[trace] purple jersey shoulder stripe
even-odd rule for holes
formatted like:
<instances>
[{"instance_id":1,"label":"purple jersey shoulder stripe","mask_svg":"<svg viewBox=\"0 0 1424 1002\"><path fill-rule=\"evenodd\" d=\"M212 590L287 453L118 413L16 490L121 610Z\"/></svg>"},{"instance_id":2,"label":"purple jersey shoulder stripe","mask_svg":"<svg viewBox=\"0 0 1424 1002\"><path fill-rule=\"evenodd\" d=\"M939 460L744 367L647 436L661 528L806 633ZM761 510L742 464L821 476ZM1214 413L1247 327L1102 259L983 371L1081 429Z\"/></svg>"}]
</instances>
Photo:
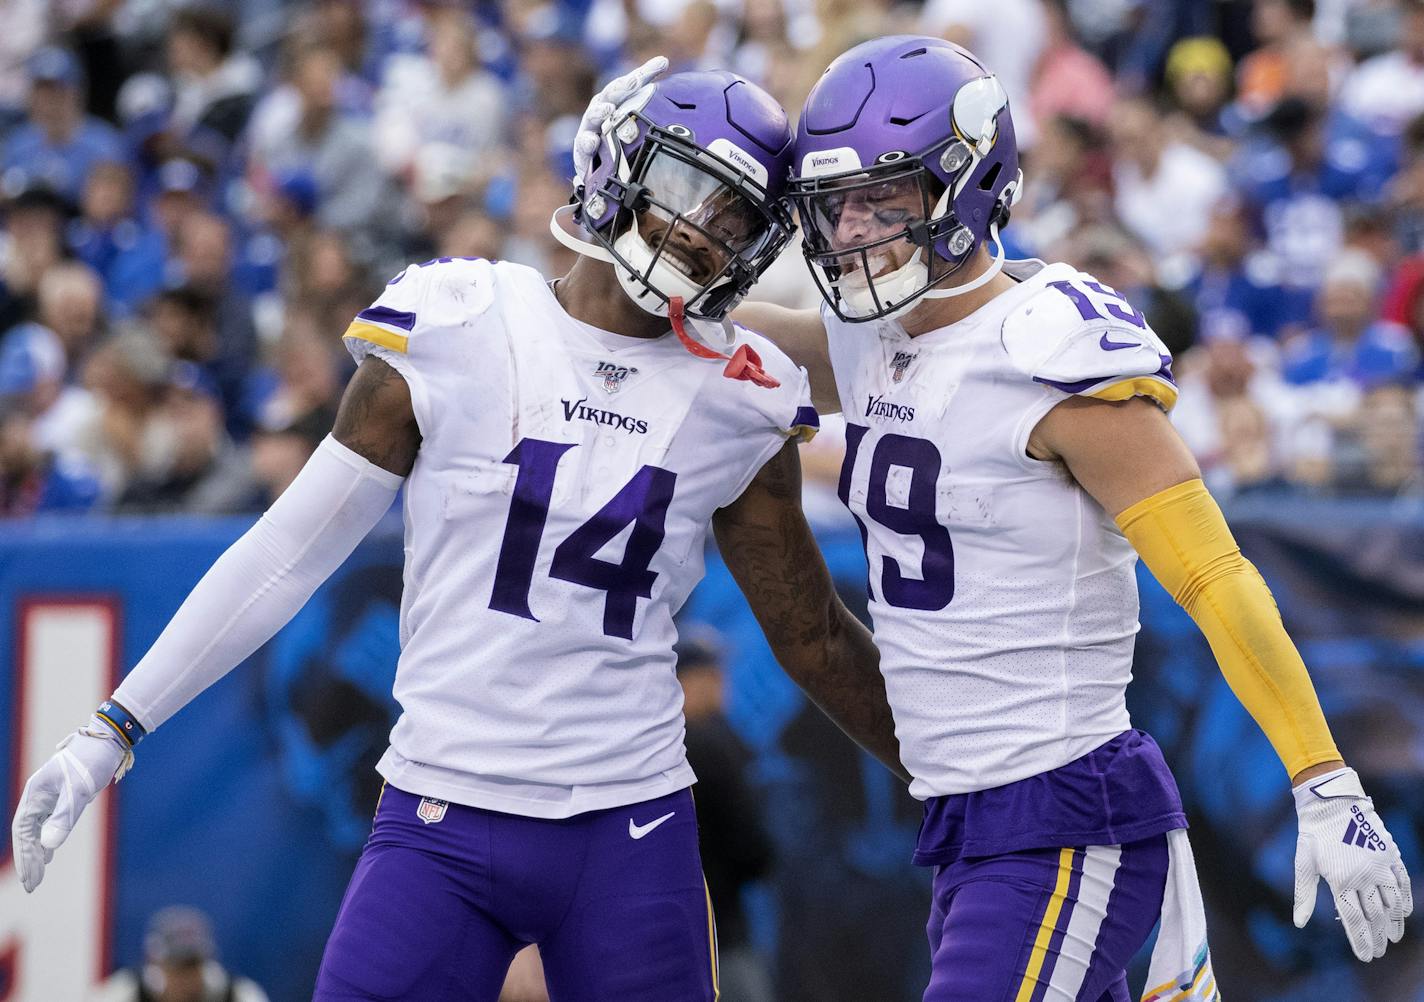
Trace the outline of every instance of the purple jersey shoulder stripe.
<instances>
[{"instance_id":1,"label":"purple jersey shoulder stripe","mask_svg":"<svg viewBox=\"0 0 1424 1002\"><path fill-rule=\"evenodd\" d=\"M1063 392L1071 394L1080 394L1101 384L1114 382L1132 377L1124 376L1107 376L1072 382L1062 382L1035 376L1034 381L1051 386ZM1159 355L1162 365L1152 376L1162 379L1176 387L1176 383L1171 370L1172 355Z\"/></svg>"},{"instance_id":2,"label":"purple jersey shoulder stripe","mask_svg":"<svg viewBox=\"0 0 1424 1002\"><path fill-rule=\"evenodd\" d=\"M406 331L413 331L416 320L416 314L412 312L397 311L387 307L377 305L361 311L358 315L359 319L374 323L378 323L396 327Z\"/></svg>"},{"instance_id":3,"label":"purple jersey shoulder stripe","mask_svg":"<svg viewBox=\"0 0 1424 1002\"><path fill-rule=\"evenodd\" d=\"M799 406L790 424L790 427L804 426L819 429L819 416L817 411L813 407L805 406Z\"/></svg>"}]
</instances>

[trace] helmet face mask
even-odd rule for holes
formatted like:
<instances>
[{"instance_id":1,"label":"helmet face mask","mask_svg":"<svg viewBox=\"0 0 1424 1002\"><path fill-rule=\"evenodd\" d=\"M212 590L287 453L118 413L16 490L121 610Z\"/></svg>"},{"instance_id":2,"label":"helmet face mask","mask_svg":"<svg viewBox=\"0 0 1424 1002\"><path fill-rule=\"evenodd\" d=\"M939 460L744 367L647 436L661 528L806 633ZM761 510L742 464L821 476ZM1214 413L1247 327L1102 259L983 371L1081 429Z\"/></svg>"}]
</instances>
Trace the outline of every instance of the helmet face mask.
<instances>
[{"instance_id":1,"label":"helmet face mask","mask_svg":"<svg viewBox=\"0 0 1424 1002\"><path fill-rule=\"evenodd\" d=\"M823 297L841 318L852 322L896 315L957 268L932 251L935 244L960 227L952 213L945 214L942 204L945 186L924 169L920 157L902 157L870 169L821 177L794 183L792 197L801 223L804 255Z\"/></svg>"},{"instance_id":2,"label":"helmet face mask","mask_svg":"<svg viewBox=\"0 0 1424 1002\"><path fill-rule=\"evenodd\" d=\"M623 289L644 311L666 317L672 297L682 298L686 315L720 329L712 340L724 342L731 338L724 319L790 240L795 228L783 192L789 165L791 134L784 111L756 87L730 73L686 73L649 86L616 111L604 125L604 139L586 183L576 192L576 219L593 243L573 248L611 262Z\"/></svg>"}]
</instances>

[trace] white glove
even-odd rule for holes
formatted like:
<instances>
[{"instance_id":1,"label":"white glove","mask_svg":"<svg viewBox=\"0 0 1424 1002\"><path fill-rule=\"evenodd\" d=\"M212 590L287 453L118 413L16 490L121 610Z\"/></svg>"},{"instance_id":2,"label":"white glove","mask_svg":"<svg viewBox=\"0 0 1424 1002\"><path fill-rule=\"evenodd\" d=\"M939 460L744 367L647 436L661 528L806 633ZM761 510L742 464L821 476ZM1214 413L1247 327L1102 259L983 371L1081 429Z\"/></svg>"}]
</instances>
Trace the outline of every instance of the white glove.
<instances>
[{"instance_id":1,"label":"white glove","mask_svg":"<svg viewBox=\"0 0 1424 1002\"><path fill-rule=\"evenodd\" d=\"M1343 768L1302 784L1294 790L1299 826L1296 859L1294 925L1303 929L1315 908L1317 882L1322 876L1327 882L1353 952L1364 963L1383 955L1388 942L1398 943L1403 934L1404 920L1412 911L1412 888L1398 849L1352 769Z\"/></svg>"},{"instance_id":2,"label":"white glove","mask_svg":"<svg viewBox=\"0 0 1424 1002\"><path fill-rule=\"evenodd\" d=\"M45 867L51 860L55 849L64 843L83 811L104 787L122 777L134 761L132 752L113 732L96 717L87 726L68 736L58 745L58 751L31 776L24 787L12 825L12 847L17 873L26 892L33 892L43 879Z\"/></svg>"},{"instance_id":3,"label":"white glove","mask_svg":"<svg viewBox=\"0 0 1424 1002\"><path fill-rule=\"evenodd\" d=\"M591 101L581 120L572 150L575 173L574 181L579 184L585 184L595 154L602 140L602 127L617 108L667 69L669 63L666 57L656 56L636 69L609 82Z\"/></svg>"}]
</instances>

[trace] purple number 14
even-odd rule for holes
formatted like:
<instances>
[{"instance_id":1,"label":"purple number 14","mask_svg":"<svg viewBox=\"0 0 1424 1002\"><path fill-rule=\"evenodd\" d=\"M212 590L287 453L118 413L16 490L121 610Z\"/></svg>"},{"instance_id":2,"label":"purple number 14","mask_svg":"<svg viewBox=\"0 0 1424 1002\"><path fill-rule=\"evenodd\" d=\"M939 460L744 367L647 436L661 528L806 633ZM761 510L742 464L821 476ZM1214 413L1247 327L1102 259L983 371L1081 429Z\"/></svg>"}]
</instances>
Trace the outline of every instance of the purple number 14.
<instances>
[{"instance_id":1,"label":"purple number 14","mask_svg":"<svg viewBox=\"0 0 1424 1002\"><path fill-rule=\"evenodd\" d=\"M665 469L644 465L612 499L562 541L554 551L548 576L605 592L603 633L631 640L638 598L650 598L658 574L649 567L664 538L666 515L674 493L676 474ZM538 622L529 605L534 573L550 507L559 461L572 444L530 439L522 439L503 461L518 468L489 604L489 608ZM597 552L632 524L622 560L616 563L596 557Z\"/></svg>"}]
</instances>

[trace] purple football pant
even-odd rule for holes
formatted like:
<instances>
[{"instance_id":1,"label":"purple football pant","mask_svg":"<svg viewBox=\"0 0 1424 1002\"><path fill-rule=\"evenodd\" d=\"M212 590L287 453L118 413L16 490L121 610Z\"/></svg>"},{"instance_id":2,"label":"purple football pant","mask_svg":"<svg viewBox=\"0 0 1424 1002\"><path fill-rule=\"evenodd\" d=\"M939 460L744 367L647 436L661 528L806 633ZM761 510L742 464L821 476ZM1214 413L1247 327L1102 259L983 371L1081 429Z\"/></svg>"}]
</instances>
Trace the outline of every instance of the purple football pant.
<instances>
[{"instance_id":1,"label":"purple football pant","mask_svg":"<svg viewBox=\"0 0 1424 1002\"><path fill-rule=\"evenodd\" d=\"M923 1002L1131 1002L1124 970L1135 953L1144 944L1159 918L1168 867L1167 841L1160 836L1124 845L1024 851L988 857L965 858L935 869L931 914L927 929L932 953L932 974Z\"/></svg>"},{"instance_id":2,"label":"purple football pant","mask_svg":"<svg viewBox=\"0 0 1424 1002\"><path fill-rule=\"evenodd\" d=\"M324 954L314 1002L369 1000L424 1002L496 1002L513 954L529 942L539 944L551 1002L713 1002L716 996L715 933L700 862L694 805L687 789L637 805L587 813L563 820L541 820L450 804L438 820L426 824L417 813L423 799L387 785Z\"/></svg>"}]
</instances>

